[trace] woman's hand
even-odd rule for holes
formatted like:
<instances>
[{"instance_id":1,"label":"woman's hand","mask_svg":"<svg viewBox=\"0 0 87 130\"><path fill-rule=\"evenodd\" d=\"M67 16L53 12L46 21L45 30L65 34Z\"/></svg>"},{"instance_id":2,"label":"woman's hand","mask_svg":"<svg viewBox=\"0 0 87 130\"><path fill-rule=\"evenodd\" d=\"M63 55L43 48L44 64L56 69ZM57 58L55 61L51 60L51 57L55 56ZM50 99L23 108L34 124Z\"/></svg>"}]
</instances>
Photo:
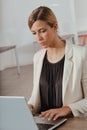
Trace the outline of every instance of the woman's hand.
<instances>
[{"instance_id":1,"label":"woman's hand","mask_svg":"<svg viewBox=\"0 0 87 130\"><path fill-rule=\"evenodd\" d=\"M35 113L34 108L32 104L29 104L28 106L34 116Z\"/></svg>"},{"instance_id":2,"label":"woman's hand","mask_svg":"<svg viewBox=\"0 0 87 130\"><path fill-rule=\"evenodd\" d=\"M52 120L51 119L55 120L60 117L64 117L70 115L72 112L70 108L71 107L65 106L64 106L61 108L52 109L42 112L41 111L41 116L45 118L48 118L48 120Z\"/></svg>"}]
</instances>

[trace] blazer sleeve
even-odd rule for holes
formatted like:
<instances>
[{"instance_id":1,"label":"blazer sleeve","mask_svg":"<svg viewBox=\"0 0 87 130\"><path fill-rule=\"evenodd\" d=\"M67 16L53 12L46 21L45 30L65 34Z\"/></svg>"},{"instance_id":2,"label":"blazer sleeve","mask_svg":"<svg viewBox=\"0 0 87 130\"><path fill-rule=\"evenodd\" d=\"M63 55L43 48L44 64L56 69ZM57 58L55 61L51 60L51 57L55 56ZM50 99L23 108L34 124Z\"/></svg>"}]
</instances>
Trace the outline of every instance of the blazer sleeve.
<instances>
[{"instance_id":1,"label":"blazer sleeve","mask_svg":"<svg viewBox=\"0 0 87 130\"><path fill-rule=\"evenodd\" d=\"M28 101L28 104L32 104L34 108L36 113L38 112L40 108L39 107L41 106L37 105L41 103L39 103L40 101L39 92L37 80L36 77L37 79L36 75L37 77L36 72L37 74L37 68L38 62L37 64L38 59L37 52L34 56L33 61L33 87L31 95Z\"/></svg>"},{"instance_id":2,"label":"blazer sleeve","mask_svg":"<svg viewBox=\"0 0 87 130\"><path fill-rule=\"evenodd\" d=\"M82 74L81 83L83 94L83 98L80 100L76 102L69 105L68 105L71 109L74 116L82 116L86 117L87 115L87 48L86 47L82 50L84 50L83 53L83 58L82 63L83 61L82 66L82 73L81 71Z\"/></svg>"},{"instance_id":3,"label":"blazer sleeve","mask_svg":"<svg viewBox=\"0 0 87 130\"><path fill-rule=\"evenodd\" d=\"M41 106L40 99L39 83L39 80L42 67L43 59L44 55L46 50L41 49L40 51L39 49L39 51L35 53L33 61L34 64L33 65L34 70L33 73L33 88L30 99L29 98L28 104L32 104L34 107L36 113L39 112Z\"/></svg>"}]
</instances>

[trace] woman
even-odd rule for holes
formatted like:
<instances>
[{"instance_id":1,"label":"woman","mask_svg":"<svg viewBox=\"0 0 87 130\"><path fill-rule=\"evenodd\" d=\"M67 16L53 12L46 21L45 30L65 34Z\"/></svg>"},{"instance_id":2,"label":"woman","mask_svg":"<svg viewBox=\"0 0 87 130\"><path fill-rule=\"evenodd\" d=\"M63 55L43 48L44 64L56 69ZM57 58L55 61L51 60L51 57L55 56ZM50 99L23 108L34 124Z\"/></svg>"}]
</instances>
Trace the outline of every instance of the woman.
<instances>
[{"instance_id":1,"label":"woman","mask_svg":"<svg viewBox=\"0 0 87 130\"><path fill-rule=\"evenodd\" d=\"M31 31L35 37L37 42L43 47L43 49L36 53L34 57L34 84L33 91L31 97L28 102L30 108L32 112L41 112L41 116L45 118L53 119L55 120L60 117L68 116L72 114L74 115L72 116L87 116L87 62L86 49L85 47L77 46L73 44L69 43L61 38L58 34L58 25L57 20L54 14L50 8L42 6L41 6L33 10L33 11L29 17L28 22L29 27Z\"/></svg>"}]
</instances>

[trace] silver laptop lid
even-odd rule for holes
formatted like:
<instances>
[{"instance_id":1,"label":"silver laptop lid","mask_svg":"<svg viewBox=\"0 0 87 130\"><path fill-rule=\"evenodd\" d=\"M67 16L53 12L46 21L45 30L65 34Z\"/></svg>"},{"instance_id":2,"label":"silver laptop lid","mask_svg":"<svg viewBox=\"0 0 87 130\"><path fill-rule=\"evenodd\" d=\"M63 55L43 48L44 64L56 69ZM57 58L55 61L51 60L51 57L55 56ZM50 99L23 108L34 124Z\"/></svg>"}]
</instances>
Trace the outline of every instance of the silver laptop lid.
<instances>
[{"instance_id":1,"label":"silver laptop lid","mask_svg":"<svg viewBox=\"0 0 87 130\"><path fill-rule=\"evenodd\" d=\"M7 96L6 96L0 96L0 130L30 130L28 129L33 130L38 130L38 129L35 123L32 115L28 108L27 104L24 97Z\"/></svg>"}]
</instances>

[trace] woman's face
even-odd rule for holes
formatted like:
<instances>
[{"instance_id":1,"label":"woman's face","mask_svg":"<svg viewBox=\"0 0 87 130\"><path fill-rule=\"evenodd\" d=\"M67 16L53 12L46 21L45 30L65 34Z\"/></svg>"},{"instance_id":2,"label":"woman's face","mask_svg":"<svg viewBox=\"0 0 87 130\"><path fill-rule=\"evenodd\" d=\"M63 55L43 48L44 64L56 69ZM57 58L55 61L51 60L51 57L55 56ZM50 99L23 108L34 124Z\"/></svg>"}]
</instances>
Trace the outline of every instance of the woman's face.
<instances>
[{"instance_id":1,"label":"woman's face","mask_svg":"<svg viewBox=\"0 0 87 130\"><path fill-rule=\"evenodd\" d=\"M50 47L53 46L54 41L55 39L55 35L57 31L57 27L51 27L45 22L41 20L37 20L33 25L32 24L31 31L35 37L36 41L44 48Z\"/></svg>"}]
</instances>

